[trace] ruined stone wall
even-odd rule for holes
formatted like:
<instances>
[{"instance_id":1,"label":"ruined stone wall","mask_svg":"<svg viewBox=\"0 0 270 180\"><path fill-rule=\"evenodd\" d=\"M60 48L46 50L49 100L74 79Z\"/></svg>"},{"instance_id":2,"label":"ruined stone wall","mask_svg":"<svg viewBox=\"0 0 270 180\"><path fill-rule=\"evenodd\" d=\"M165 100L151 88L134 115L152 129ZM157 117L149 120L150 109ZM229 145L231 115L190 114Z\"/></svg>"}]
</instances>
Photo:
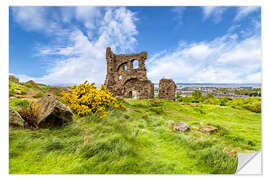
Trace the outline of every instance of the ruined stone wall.
<instances>
[{"instance_id":1,"label":"ruined stone wall","mask_svg":"<svg viewBox=\"0 0 270 180\"><path fill-rule=\"evenodd\" d=\"M164 78L160 80L159 85L159 93L158 95L160 99L176 100L175 99L175 95L177 86L176 86L175 82L171 79L166 79Z\"/></svg>"},{"instance_id":2,"label":"ruined stone wall","mask_svg":"<svg viewBox=\"0 0 270 180\"><path fill-rule=\"evenodd\" d=\"M145 61L147 57L147 53L143 52L136 54L121 54L117 55L112 52L110 48L107 48L106 51L107 69L107 73L105 83L105 85L109 91L113 93L113 95L120 97L126 98L130 98L134 97L140 99L154 98L154 85L151 81L147 79L145 64ZM138 63L138 67L134 67L135 61L139 62Z\"/></svg>"}]
</instances>

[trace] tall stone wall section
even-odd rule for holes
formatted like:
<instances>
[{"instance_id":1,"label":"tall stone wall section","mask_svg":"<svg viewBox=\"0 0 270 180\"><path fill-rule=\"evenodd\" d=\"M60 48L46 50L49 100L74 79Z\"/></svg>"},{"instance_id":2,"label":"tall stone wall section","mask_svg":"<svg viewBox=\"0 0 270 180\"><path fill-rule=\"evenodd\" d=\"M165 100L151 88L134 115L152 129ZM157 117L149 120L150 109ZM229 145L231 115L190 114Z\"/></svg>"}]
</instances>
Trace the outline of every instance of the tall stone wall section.
<instances>
[{"instance_id":1,"label":"tall stone wall section","mask_svg":"<svg viewBox=\"0 0 270 180\"><path fill-rule=\"evenodd\" d=\"M176 86L175 82L171 79L166 79L164 78L159 81L159 93L158 95L160 99L176 100L175 99L175 95L177 86Z\"/></svg>"},{"instance_id":2,"label":"tall stone wall section","mask_svg":"<svg viewBox=\"0 0 270 180\"><path fill-rule=\"evenodd\" d=\"M136 54L118 54L120 55L115 54L111 51L111 47L106 49L107 73L105 83L105 85L109 91L113 93L113 95L117 97L130 98L146 99L150 98L154 98L154 84L147 78L145 65L145 61L147 57L147 53L143 52ZM134 67L135 60L137 61L138 67Z\"/></svg>"}]
</instances>

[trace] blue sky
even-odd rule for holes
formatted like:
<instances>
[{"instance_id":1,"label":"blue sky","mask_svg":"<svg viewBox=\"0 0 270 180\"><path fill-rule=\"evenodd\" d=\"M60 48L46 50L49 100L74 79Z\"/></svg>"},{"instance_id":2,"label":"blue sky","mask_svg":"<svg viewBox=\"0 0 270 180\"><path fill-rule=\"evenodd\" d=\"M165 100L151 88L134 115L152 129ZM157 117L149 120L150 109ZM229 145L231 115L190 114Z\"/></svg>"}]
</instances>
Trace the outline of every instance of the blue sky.
<instances>
[{"instance_id":1,"label":"blue sky","mask_svg":"<svg viewBox=\"0 0 270 180\"><path fill-rule=\"evenodd\" d=\"M10 73L19 77L21 81L33 80L52 85L68 85L82 82L86 80L100 84L104 82L106 74L106 66L105 53L106 47L111 47L115 53L138 53L142 51L148 51L148 58L146 62L148 78L154 82L158 82L162 77L171 78L178 82L227 83L261 83L261 14L260 7L253 6L231 7L212 6L206 7L105 7L85 7L10 7L9 30L9 52L10 56L9 67Z\"/></svg>"}]
</instances>

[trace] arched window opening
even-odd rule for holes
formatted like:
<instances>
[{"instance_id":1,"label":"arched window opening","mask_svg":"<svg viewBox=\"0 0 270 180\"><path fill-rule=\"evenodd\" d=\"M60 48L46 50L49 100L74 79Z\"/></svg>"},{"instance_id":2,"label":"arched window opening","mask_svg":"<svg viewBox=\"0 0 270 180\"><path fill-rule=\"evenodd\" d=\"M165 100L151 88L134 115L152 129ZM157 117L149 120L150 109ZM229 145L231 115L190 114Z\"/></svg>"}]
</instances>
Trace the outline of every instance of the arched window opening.
<instances>
[{"instance_id":1,"label":"arched window opening","mask_svg":"<svg viewBox=\"0 0 270 180\"><path fill-rule=\"evenodd\" d=\"M128 69L126 64L125 66L124 64L124 70L127 70Z\"/></svg>"},{"instance_id":2,"label":"arched window opening","mask_svg":"<svg viewBox=\"0 0 270 180\"><path fill-rule=\"evenodd\" d=\"M134 60L133 63L133 68L135 69L139 68L139 64L138 60Z\"/></svg>"}]
</instances>

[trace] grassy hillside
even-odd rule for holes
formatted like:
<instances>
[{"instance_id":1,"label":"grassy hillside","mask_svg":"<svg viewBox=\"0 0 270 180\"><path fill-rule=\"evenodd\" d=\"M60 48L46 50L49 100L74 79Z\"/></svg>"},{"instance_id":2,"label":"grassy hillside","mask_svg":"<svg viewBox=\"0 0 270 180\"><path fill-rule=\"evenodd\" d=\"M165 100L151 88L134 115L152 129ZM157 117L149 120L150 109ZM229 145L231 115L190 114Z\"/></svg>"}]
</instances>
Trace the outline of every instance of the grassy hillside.
<instances>
[{"instance_id":1,"label":"grassy hillside","mask_svg":"<svg viewBox=\"0 0 270 180\"><path fill-rule=\"evenodd\" d=\"M19 82L19 81L16 77L17 81L11 78L9 80L9 96L11 101L18 99L24 99L28 100L35 101L40 98L44 96L46 93L50 93L55 95L56 96L60 96L61 92L66 90L69 88L65 87L47 86L47 85L39 83L35 83L35 82L31 80L27 82Z\"/></svg>"},{"instance_id":2,"label":"grassy hillside","mask_svg":"<svg viewBox=\"0 0 270 180\"><path fill-rule=\"evenodd\" d=\"M124 100L127 110L110 110L108 115L103 119L99 119L92 115L81 117L74 116L73 122L61 128L55 129L42 129L33 131L28 129L10 129L9 141L10 145L9 150L9 170L11 174L63 174L88 174L92 173L97 174L145 174L192 174L225 173L235 173L237 166L236 152L250 152L260 150L261 144L261 114L244 109L238 109L228 106L210 105L198 103L182 104L175 102L163 100ZM187 123L192 128L189 132L182 133L172 132L172 123L180 121ZM198 130L205 125L212 125L219 128L218 133L212 134L204 134ZM12 100L9 106L18 107L23 106L22 100Z\"/></svg>"}]
</instances>

